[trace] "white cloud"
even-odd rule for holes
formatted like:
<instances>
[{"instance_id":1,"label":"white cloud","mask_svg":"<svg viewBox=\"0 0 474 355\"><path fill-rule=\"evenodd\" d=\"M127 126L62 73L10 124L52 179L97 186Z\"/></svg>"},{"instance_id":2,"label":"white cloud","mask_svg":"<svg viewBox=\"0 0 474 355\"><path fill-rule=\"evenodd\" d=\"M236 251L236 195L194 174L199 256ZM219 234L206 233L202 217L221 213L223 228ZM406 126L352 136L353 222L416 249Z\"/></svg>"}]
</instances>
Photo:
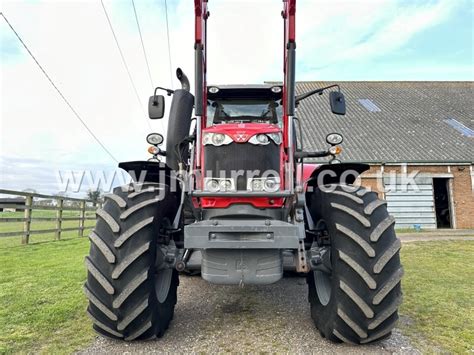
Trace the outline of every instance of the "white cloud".
<instances>
[{"instance_id":1,"label":"white cloud","mask_svg":"<svg viewBox=\"0 0 474 355\"><path fill-rule=\"evenodd\" d=\"M336 0L332 1L305 2L299 8L301 15L299 21L301 34L299 58L301 63L306 69L300 80L309 80L313 77L318 77L327 69L336 68L347 63L368 63L382 56L389 56L402 48L416 35L449 19L455 9L462 5L462 1L441 0L426 2L408 2L392 0ZM315 59L312 66L310 59L313 55Z\"/></svg>"},{"instance_id":2,"label":"white cloud","mask_svg":"<svg viewBox=\"0 0 474 355\"><path fill-rule=\"evenodd\" d=\"M411 39L415 35L449 18L453 9L458 6L456 2L444 0L434 5L414 5L403 8L397 7L392 15L392 20L381 26L375 34L365 42L355 46L348 51L343 59L354 58L362 58L378 56L389 53L399 48Z\"/></svg>"}]
</instances>

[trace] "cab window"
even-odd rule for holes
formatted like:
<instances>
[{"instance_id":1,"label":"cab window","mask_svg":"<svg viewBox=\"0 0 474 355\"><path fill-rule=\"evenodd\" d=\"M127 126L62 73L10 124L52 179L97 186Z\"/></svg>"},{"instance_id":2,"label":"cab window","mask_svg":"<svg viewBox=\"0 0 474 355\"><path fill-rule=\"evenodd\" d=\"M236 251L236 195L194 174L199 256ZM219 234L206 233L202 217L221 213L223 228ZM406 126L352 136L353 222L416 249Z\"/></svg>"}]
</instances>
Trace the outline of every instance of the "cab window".
<instances>
[{"instance_id":1,"label":"cab window","mask_svg":"<svg viewBox=\"0 0 474 355\"><path fill-rule=\"evenodd\" d=\"M282 121L283 111L280 103L273 100L251 99L219 99L217 100L209 100L207 108L207 121L208 125L227 123L265 123L278 124Z\"/></svg>"}]
</instances>

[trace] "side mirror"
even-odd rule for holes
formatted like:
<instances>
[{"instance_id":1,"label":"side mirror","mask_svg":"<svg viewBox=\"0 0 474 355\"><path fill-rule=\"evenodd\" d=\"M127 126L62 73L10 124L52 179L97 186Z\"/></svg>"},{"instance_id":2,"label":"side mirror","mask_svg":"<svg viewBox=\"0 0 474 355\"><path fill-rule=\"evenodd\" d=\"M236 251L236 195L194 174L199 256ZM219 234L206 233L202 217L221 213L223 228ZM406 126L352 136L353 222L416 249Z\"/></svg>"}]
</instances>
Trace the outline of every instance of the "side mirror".
<instances>
[{"instance_id":1,"label":"side mirror","mask_svg":"<svg viewBox=\"0 0 474 355\"><path fill-rule=\"evenodd\" d=\"M149 106L148 104L149 118L152 119L160 119L164 117L165 107L165 99L163 95L154 95L149 98Z\"/></svg>"},{"instance_id":2,"label":"side mirror","mask_svg":"<svg viewBox=\"0 0 474 355\"><path fill-rule=\"evenodd\" d=\"M341 92L337 91L331 91L329 95L330 104L332 113L333 113L337 115L345 115L346 113L346 109L345 98L343 94Z\"/></svg>"}]
</instances>

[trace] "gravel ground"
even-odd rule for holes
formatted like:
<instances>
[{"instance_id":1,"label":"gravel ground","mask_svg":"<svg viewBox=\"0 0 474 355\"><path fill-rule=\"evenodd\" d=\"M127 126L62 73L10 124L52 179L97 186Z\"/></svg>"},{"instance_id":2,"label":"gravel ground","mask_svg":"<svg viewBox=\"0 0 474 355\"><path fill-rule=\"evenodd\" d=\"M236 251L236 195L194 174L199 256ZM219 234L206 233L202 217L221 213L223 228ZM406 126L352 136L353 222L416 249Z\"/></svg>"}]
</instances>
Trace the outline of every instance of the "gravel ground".
<instances>
[{"instance_id":1,"label":"gravel ground","mask_svg":"<svg viewBox=\"0 0 474 355\"><path fill-rule=\"evenodd\" d=\"M409 354L420 354L396 328L391 338L373 345L356 347L343 344L334 344L322 338L312 322L307 301L307 286L304 278L293 276L286 277L276 284L265 286L247 286L242 289L236 286L223 286L211 285L199 277L181 276L178 299L174 319L164 337L158 340L132 343L111 340L98 337L92 345L80 354L111 353L115 354L178 352L272 352L378 354L390 353Z\"/></svg>"}]
</instances>

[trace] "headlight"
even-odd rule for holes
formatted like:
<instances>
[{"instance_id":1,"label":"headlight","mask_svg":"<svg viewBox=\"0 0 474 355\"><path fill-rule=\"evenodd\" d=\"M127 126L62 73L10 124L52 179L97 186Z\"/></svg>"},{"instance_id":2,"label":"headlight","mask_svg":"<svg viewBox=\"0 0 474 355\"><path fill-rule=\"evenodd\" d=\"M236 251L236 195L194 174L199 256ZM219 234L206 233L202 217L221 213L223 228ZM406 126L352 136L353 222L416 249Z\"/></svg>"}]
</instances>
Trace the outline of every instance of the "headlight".
<instances>
[{"instance_id":1,"label":"headlight","mask_svg":"<svg viewBox=\"0 0 474 355\"><path fill-rule=\"evenodd\" d=\"M250 182L250 191L263 191L264 187L264 185L263 180L259 179L252 179Z\"/></svg>"},{"instance_id":2,"label":"headlight","mask_svg":"<svg viewBox=\"0 0 474 355\"><path fill-rule=\"evenodd\" d=\"M213 144L217 146L222 145L224 143L225 139L226 136L224 134L216 133L218 134L214 134L211 139Z\"/></svg>"},{"instance_id":3,"label":"headlight","mask_svg":"<svg viewBox=\"0 0 474 355\"><path fill-rule=\"evenodd\" d=\"M278 177L270 177L268 178L252 178L248 179L247 184L247 190L256 192L260 191L271 192L275 192L279 190L280 188L280 178Z\"/></svg>"},{"instance_id":4,"label":"headlight","mask_svg":"<svg viewBox=\"0 0 474 355\"><path fill-rule=\"evenodd\" d=\"M267 134L259 134L255 135L248 140L249 143L256 145L266 145L270 143L270 142L269 138Z\"/></svg>"},{"instance_id":5,"label":"headlight","mask_svg":"<svg viewBox=\"0 0 474 355\"><path fill-rule=\"evenodd\" d=\"M231 179L222 179L219 184L221 192L222 191L231 191L233 190L233 186L232 181Z\"/></svg>"},{"instance_id":6,"label":"headlight","mask_svg":"<svg viewBox=\"0 0 474 355\"><path fill-rule=\"evenodd\" d=\"M335 133L330 133L332 134L328 134L326 138L326 142L331 145L337 145L342 143L343 141L343 137L341 134Z\"/></svg>"},{"instance_id":7,"label":"headlight","mask_svg":"<svg viewBox=\"0 0 474 355\"><path fill-rule=\"evenodd\" d=\"M268 133L267 135L270 139L274 141L275 144L280 145L282 142L282 137L281 133Z\"/></svg>"},{"instance_id":8,"label":"headlight","mask_svg":"<svg viewBox=\"0 0 474 355\"><path fill-rule=\"evenodd\" d=\"M217 178L205 178L204 181L205 190L212 192L227 191L235 191L235 184L233 179Z\"/></svg>"},{"instance_id":9,"label":"headlight","mask_svg":"<svg viewBox=\"0 0 474 355\"><path fill-rule=\"evenodd\" d=\"M159 145L163 143L164 139L163 135L162 135L158 133L152 133L148 135L147 135L146 139L149 144L155 145Z\"/></svg>"},{"instance_id":10,"label":"headlight","mask_svg":"<svg viewBox=\"0 0 474 355\"><path fill-rule=\"evenodd\" d=\"M214 179L205 179L207 180L205 183L206 190L213 192L215 192L219 191L220 188L218 180Z\"/></svg>"},{"instance_id":11,"label":"headlight","mask_svg":"<svg viewBox=\"0 0 474 355\"><path fill-rule=\"evenodd\" d=\"M248 140L249 143L256 145L266 145L270 143L270 138L275 144L280 145L282 142L282 137L281 133L277 132L279 133L273 133L259 134L255 135Z\"/></svg>"},{"instance_id":12,"label":"headlight","mask_svg":"<svg viewBox=\"0 0 474 355\"><path fill-rule=\"evenodd\" d=\"M227 145L233 142L232 138L222 133L205 133L203 137L203 145L209 145L218 146Z\"/></svg>"},{"instance_id":13,"label":"headlight","mask_svg":"<svg viewBox=\"0 0 474 355\"><path fill-rule=\"evenodd\" d=\"M265 145L269 143L269 137L264 134L260 134L256 135L256 140L257 140L259 144L261 144Z\"/></svg>"},{"instance_id":14,"label":"headlight","mask_svg":"<svg viewBox=\"0 0 474 355\"><path fill-rule=\"evenodd\" d=\"M279 188L279 181L278 181L275 179L266 179L264 183L264 185L265 191L270 192L276 192Z\"/></svg>"}]
</instances>

